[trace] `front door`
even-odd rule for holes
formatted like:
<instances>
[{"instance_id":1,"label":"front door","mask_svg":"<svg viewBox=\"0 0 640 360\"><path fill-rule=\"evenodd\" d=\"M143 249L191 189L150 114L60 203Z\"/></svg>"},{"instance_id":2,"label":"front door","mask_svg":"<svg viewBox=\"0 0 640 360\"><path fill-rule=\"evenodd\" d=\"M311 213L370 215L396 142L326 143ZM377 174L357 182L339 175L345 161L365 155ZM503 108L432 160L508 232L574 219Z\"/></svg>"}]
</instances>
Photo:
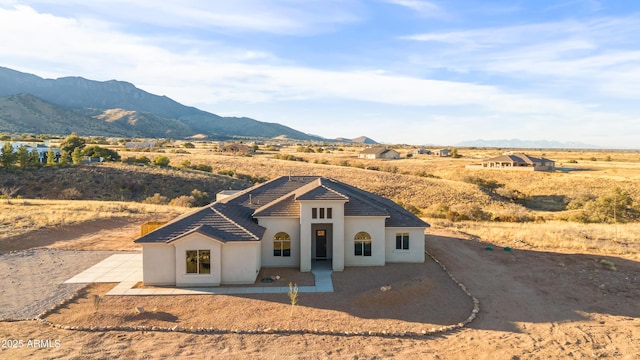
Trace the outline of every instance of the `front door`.
<instances>
[{"instance_id":1,"label":"front door","mask_svg":"<svg viewBox=\"0 0 640 360\"><path fill-rule=\"evenodd\" d=\"M327 256L327 241L326 230L324 229L318 229L315 231L316 245L316 258L326 258Z\"/></svg>"}]
</instances>

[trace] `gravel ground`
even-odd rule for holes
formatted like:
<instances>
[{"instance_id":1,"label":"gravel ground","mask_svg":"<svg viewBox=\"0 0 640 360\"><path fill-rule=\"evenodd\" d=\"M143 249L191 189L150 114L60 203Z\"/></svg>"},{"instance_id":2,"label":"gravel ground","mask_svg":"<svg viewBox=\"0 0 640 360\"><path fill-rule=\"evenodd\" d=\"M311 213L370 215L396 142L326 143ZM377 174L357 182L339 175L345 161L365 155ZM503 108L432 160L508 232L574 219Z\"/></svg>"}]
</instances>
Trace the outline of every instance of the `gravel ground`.
<instances>
[{"instance_id":1,"label":"gravel ground","mask_svg":"<svg viewBox=\"0 0 640 360\"><path fill-rule=\"evenodd\" d=\"M92 266L100 261L117 252L111 251L71 251L43 249L32 249L0 254L0 320L11 320L32 319L45 310L54 306L70 296L85 284L62 284L68 279Z\"/></svg>"}]
</instances>

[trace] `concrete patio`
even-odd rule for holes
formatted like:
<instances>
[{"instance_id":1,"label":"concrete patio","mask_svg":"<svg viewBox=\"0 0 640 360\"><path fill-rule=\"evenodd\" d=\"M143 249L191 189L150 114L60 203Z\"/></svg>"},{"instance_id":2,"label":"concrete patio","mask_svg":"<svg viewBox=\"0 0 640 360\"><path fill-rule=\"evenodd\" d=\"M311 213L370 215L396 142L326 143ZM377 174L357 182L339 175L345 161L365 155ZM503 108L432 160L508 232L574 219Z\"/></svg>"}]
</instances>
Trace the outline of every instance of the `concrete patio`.
<instances>
[{"instance_id":1,"label":"concrete patio","mask_svg":"<svg viewBox=\"0 0 640 360\"><path fill-rule=\"evenodd\" d=\"M210 287L184 288L170 287L134 288L135 285L142 281L142 254L115 254L66 281L64 283L111 283L115 282L119 283L105 295L123 295L142 296L165 295L205 295L217 294L221 295L240 294L289 293L289 287L258 286ZM297 290L301 293L321 293L334 291L331 275L332 271L330 261L313 261L311 273L315 276L315 286L299 286Z\"/></svg>"}]
</instances>

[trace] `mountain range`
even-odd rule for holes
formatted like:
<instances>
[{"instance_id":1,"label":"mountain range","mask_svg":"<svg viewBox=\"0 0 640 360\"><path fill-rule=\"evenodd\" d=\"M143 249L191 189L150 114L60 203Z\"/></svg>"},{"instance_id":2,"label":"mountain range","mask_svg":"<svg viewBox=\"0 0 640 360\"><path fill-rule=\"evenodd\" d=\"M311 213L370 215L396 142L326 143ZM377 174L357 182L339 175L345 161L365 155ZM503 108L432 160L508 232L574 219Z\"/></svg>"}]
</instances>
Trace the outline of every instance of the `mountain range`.
<instances>
[{"instance_id":1,"label":"mountain range","mask_svg":"<svg viewBox=\"0 0 640 360\"><path fill-rule=\"evenodd\" d=\"M456 144L456 146L465 147L496 148L508 148L521 149L528 148L549 149L553 148L562 149L596 149L600 147L594 145L577 142L564 142L545 140L531 140L509 139L501 139L491 140L477 139L479 140L467 141Z\"/></svg>"},{"instance_id":2,"label":"mountain range","mask_svg":"<svg viewBox=\"0 0 640 360\"><path fill-rule=\"evenodd\" d=\"M103 82L85 79L81 77L66 77L55 79L45 79L32 74L24 73L0 66L0 131L15 133L60 134L67 134L74 131L81 135L137 137L157 138L161 137L184 138L202 134L213 139L222 139L236 137L250 137L267 138L282 137L290 139L322 141L328 140L321 137L307 134L281 124L264 122L245 117L224 117L181 104L165 96L154 95L138 88L128 82L112 80Z\"/></svg>"}]
</instances>

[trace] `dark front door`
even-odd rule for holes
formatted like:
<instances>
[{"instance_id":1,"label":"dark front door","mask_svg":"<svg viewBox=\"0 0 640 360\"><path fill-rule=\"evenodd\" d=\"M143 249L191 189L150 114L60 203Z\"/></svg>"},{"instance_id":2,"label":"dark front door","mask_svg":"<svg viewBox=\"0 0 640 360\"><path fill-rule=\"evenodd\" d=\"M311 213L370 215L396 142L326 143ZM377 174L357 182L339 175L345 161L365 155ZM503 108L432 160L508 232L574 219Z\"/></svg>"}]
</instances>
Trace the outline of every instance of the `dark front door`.
<instances>
[{"instance_id":1,"label":"dark front door","mask_svg":"<svg viewBox=\"0 0 640 360\"><path fill-rule=\"evenodd\" d=\"M315 233L316 241L316 258L326 258L327 256L327 241L326 230L322 229L318 229Z\"/></svg>"}]
</instances>

